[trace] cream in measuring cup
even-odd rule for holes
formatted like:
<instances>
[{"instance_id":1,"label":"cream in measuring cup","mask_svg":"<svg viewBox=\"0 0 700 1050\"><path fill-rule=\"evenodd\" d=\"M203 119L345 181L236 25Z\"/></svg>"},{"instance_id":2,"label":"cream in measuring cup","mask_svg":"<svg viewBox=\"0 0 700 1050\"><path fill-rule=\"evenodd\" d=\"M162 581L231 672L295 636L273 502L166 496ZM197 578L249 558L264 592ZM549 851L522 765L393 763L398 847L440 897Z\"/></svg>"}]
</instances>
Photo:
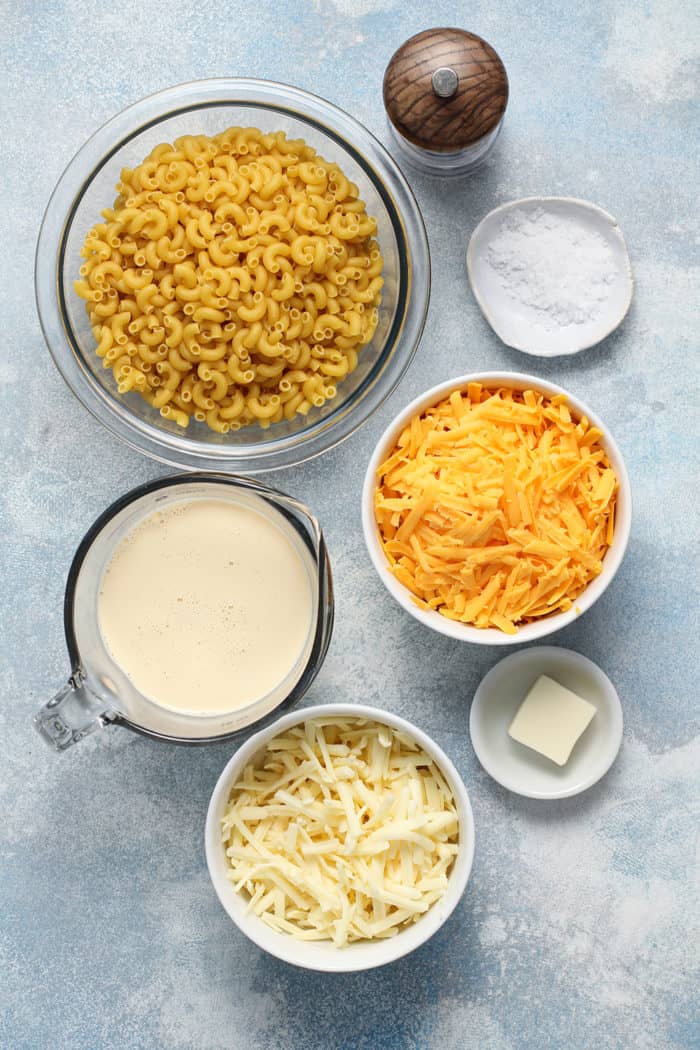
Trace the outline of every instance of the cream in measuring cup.
<instances>
[{"instance_id":1,"label":"cream in measuring cup","mask_svg":"<svg viewBox=\"0 0 700 1050\"><path fill-rule=\"evenodd\" d=\"M295 547L275 523L252 509L219 498L174 503L147 516L120 541L103 574L98 599L98 622L103 641L112 658L144 696L163 707L189 714L205 715L236 710L266 695L294 669L307 642L315 607L309 574Z\"/></svg>"},{"instance_id":2,"label":"cream in measuring cup","mask_svg":"<svg viewBox=\"0 0 700 1050\"><path fill-rule=\"evenodd\" d=\"M302 698L322 665L331 639L334 611L331 565L320 525L308 508L294 498L251 479L201 472L156 479L121 496L92 523L77 549L68 574L64 607L64 625L71 667L69 681L35 714L34 723L45 742L62 751L101 727L119 725L160 740L194 744L228 739L250 732Z\"/></svg>"}]
</instances>

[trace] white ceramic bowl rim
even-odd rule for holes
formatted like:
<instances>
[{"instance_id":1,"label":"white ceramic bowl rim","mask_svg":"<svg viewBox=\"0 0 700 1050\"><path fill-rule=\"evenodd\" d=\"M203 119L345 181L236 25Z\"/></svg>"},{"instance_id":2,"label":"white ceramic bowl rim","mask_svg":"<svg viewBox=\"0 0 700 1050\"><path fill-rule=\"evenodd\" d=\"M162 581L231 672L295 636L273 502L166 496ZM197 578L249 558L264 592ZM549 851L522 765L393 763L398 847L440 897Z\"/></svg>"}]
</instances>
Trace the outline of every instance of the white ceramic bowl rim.
<instances>
[{"instance_id":1,"label":"white ceramic bowl rim","mask_svg":"<svg viewBox=\"0 0 700 1050\"><path fill-rule=\"evenodd\" d=\"M398 166L380 142L356 119L325 99L295 87L262 79L226 77L183 83L140 99L114 116L89 138L64 170L48 204L39 235L35 259L35 279L37 310L46 343L62 378L91 414L128 445L162 462L180 468L251 473L293 465L320 454L350 436L390 395L412 360L421 337L427 313L430 289L430 258L425 227L415 197ZM311 126L338 144L366 174L384 205L396 239L400 273L396 313L382 351L361 384L348 398L340 395L328 415L316 420L312 411L307 425L289 436L251 435L248 443L226 444L205 441L157 426L129 410L123 401L96 380L82 360L82 350L68 322L62 279L62 268L68 234L78 206L98 171L123 145L152 126L186 111L228 105L273 109Z\"/></svg>"},{"instance_id":2,"label":"white ceramic bowl rim","mask_svg":"<svg viewBox=\"0 0 700 1050\"><path fill-rule=\"evenodd\" d=\"M631 488L623 458L607 426L585 403L565 389L551 382L526 373L493 371L473 373L445 381L420 394L401 411L387 427L378 442L367 467L362 494L362 522L365 541L372 562L381 580L394 599L419 622L451 638L476 644L495 645L513 645L527 643L551 634L573 622L594 604L612 580L625 554L631 526ZM471 382L521 389L532 388L552 396L563 394L576 413L587 417L603 434L602 441L619 481L619 487L613 543L604 556L602 573L591 581L571 609L522 626L513 636L494 628L481 629L450 620L437 612L423 610L414 602L411 594L389 570L387 559L379 539L374 509L377 470L411 418L442 399L455 389L463 389Z\"/></svg>"},{"instance_id":3,"label":"white ceramic bowl rim","mask_svg":"<svg viewBox=\"0 0 700 1050\"><path fill-rule=\"evenodd\" d=\"M548 358L574 355L596 345L618 328L628 313L633 293L634 283L629 256L624 236L615 218L602 207L584 199L566 196L531 196L503 203L483 217L473 231L467 248L466 263L470 286L475 299L486 321L506 345L530 355ZM579 342L573 342L565 348L547 352L539 351L530 343L526 346L524 340L505 339L501 332L501 328L488 301L483 294L474 272L476 247L483 229L499 216L524 205L537 204L545 205L553 203L569 205L594 214L610 223L610 235L617 241L624 264L624 274L627 279L627 294L622 309L610 319L608 326L596 337Z\"/></svg>"},{"instance_id":4,"label":"white ceramic bowl rim","mask_svg":"<svg viewBox=\"0 0 700 1050\"><path fill-rule=\"evenodd\" d=\"M206 816L205 843L207 863L211 879L222 906L241 931L258 946L281 960L304 968L327 972L347 972L364 970L384 965L399 959L424 943L443 925L460 900L468 882L474 855L475 836L473 815L466 787L450 759L428 735L408 721L390 712L364 705L346 704L323 704L297 710L282 717L247 740L228 761L215 786ZM306 942L272 930L253 914L247 912L247 902L241 894L236 893L226 875L226 862L221 842L220 822L233 782L241 771L270 740L291 727L315 718L330 716L368 719L404 731L436 762L453 793L458 811L460 834L460 848L450 873L448 891L418 921L389 939L354 943L340 949L329 942Z\"/></svg>"}]
</instances>

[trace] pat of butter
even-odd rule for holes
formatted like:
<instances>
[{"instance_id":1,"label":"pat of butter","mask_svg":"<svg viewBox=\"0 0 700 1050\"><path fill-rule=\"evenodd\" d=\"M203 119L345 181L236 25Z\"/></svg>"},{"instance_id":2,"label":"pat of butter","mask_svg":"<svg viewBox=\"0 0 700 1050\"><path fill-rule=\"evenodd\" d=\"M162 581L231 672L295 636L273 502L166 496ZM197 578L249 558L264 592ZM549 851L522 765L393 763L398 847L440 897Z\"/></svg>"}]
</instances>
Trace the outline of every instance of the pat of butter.
<instances>
[{"instance_id":1,"label":"pat of butter","mask_svg":"<svg viewBox=\"0 0 700 1050\"><path fill-rule=\"evenodd\" d=\"M596 712L596 708L573 692L547 676L542 674L534 683L519 708L508 730L512 739L540 753L560 766L565 766L577 741L590 723Z\"/></svg>"}]
</instances>

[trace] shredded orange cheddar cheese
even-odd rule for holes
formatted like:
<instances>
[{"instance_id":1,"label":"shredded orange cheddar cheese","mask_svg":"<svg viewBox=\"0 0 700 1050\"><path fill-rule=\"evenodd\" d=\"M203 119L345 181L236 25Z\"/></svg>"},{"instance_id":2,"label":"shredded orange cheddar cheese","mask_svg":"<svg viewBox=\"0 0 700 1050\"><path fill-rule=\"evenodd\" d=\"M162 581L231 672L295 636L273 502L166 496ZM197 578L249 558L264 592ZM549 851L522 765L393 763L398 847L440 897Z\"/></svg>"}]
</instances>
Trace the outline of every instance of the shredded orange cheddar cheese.
<instances>
[{"instance_id":1,"label":"shredded orange cheddar cheese","mask_svg":"<svg viewBox=\"0 0 700 1050\"><path fill-rule=\"evenodd\" d=\"M479 628L495 627L512 635L520 625L570 608L591 580L601 572L604 555L612 542L618 481L600 441L601 432L584 417L574 418L563 395L551 397L535 390L485 389L474 383L414 417L402 432L393 451L378 470L375 508L380 538L394 575L413 595L418 605Z\"/></svg>"}]
</instances>

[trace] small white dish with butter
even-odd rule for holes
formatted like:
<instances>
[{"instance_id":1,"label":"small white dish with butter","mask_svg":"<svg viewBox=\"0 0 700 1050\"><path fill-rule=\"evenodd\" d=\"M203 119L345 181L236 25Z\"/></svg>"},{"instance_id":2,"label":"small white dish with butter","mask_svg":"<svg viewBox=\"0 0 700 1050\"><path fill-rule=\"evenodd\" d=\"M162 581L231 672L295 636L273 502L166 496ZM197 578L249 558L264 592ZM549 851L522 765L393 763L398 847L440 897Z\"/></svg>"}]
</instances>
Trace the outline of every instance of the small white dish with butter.
<instances>
[{"instance_id":1,"label":"small white dish with butter","mask_svg":"<svg viewBox=\"0 0 700 1050\"><path fill-rule=\"evenodd\" d=\"M542 646L518 651L496 664L484 677L475 694L470 713L470 733L475 753L486 772L507 789L530 798L555 799L573 796L592 786L607 772L618 754L622 739L623 721L619 698L613 684L597 665L581 654L560 647Z\"/></svg>"}]
</instances>

